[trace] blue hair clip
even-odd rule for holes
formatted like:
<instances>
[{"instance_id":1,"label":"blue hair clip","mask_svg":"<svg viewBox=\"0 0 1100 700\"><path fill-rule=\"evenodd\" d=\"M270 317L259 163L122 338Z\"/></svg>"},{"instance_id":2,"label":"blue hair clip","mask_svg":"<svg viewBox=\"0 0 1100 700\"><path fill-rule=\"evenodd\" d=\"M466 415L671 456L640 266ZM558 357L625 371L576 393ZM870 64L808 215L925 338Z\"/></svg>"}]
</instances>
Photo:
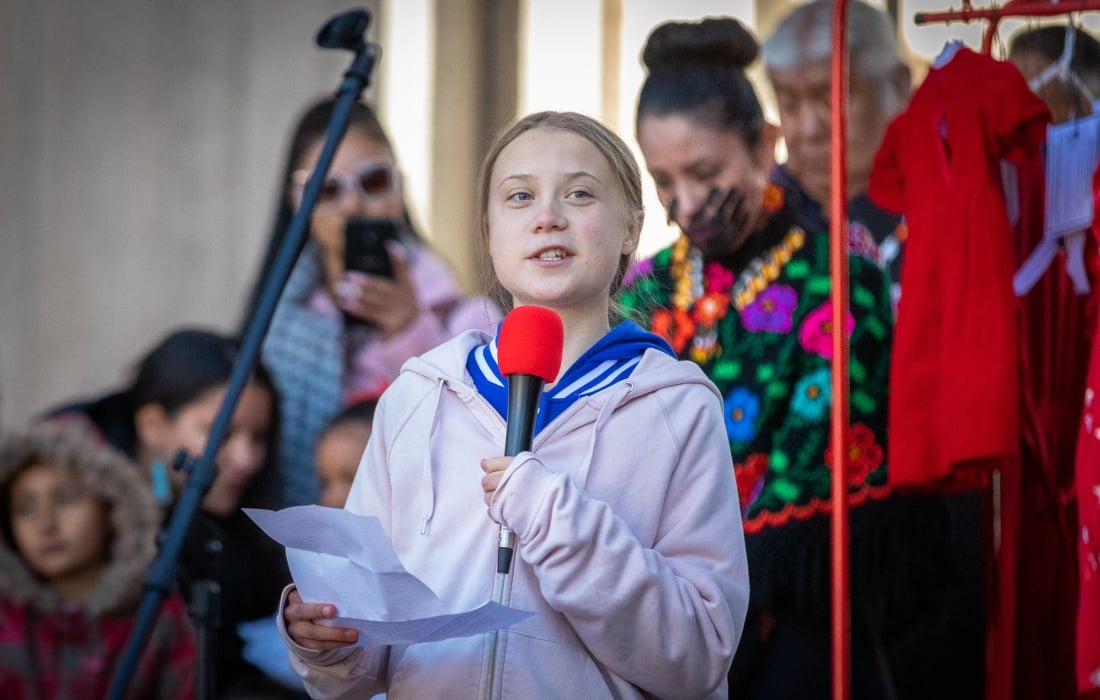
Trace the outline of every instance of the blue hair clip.
<instances>
[{"instance_id":1,"label":"blue hair clip","mask_svg":"<svg viewBox=\"0 0 1100 700\"><path fill-rule=\"evenodd\" d=\"M172 493L167 471L167 464L162 460L158 459L153 461L150 466L152 479L152 487L153 495L158 504L162 506L166 506L170 504L172 500Z\"/></svg>"}]
</instances>

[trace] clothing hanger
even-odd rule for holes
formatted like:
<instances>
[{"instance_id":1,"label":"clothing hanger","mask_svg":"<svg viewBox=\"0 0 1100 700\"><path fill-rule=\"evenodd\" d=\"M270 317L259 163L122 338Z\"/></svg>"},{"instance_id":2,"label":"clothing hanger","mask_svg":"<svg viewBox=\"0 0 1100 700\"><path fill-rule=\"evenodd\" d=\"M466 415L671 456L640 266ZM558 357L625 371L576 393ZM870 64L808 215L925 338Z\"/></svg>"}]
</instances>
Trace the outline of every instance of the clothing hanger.
<instances>
[{"instance_id":1,"label":"clothing hanger","mask_svg":"<svg viewBox=\"0 0 1100 700\"><path fill-rule=\"evenodd\" d=\"M965 48L965 42L960 39L951 39L946 42L941 52L937 55L932 64L932 68L941 68L948 64L953 59L955 55L961 48Z\"/></svg>"},{"instance_id":2,"label":"clothing hanger","mask_svg":"<svg viewBox=\"0 0 1100 700\"><path fill-rule=\"evenodd\" d=\"M937 23L948 23L956 21L968 22L978 20L988 21L981 48L983 54L990 55L998 23L1003 17L1041 17L1058 16L1093 10L1100 10L1100 0L1009 0L1001 5L994 4L984 8L974 8L968 0L963 0L961 8L937 12L919 12L914 15L914 21L917 25Z\"/></svg>"}]
</instances>

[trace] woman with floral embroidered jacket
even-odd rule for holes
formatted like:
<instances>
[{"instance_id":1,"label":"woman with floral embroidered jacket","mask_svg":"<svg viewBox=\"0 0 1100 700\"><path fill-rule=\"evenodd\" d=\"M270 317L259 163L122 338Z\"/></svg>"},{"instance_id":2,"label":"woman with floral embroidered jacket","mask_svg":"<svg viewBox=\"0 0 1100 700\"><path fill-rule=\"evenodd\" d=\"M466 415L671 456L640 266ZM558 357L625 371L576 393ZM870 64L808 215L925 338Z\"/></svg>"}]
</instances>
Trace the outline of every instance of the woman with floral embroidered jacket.
<instances>
[{"instance_id":1,"label":"woman with floral embroidered jacket","mask_svg":"<svg viewBox=\"0 0 1100 700\"><path fill-rule=\"evenodd\" d=\"M699 363L724 396L725 425L735 467L750 568L750 616L730 677L731 697L826 698L829 692L829 523L830 497L831 315L828 236L823 231L804 231L781 189L768 181L776 138L743 71L759 51L756 41L735 18L713 18L695 23L668 23L655 29L642 56L650 71L638 101L637 140L668 216L683 231L678 241L631 269L621 301L649 329L667 339L679 356ZM849 444L842 447L849 456L852 539L852 673L854 697L890 697L889 691L921 692L932 663L902 645L920 631L916 621L936 600L946 574L943 512L937 499L893 497L887 485L885 455L886 395L892 322L888 280L878 264L852 250L849 257L851 300L845 328L850 344L851 401Z\"/></svg>"}]
</instances>

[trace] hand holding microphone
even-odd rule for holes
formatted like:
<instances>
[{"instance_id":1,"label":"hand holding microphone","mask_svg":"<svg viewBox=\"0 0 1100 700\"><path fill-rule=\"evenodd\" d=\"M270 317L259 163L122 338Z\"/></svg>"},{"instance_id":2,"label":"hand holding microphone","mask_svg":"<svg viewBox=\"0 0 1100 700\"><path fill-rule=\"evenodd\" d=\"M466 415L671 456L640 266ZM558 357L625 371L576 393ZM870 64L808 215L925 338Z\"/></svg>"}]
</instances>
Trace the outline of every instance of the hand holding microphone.
<instances>
[{"instance_id":1,"label":"hand holding microphone","mask_svg":"<svg viewBox=\"0 0 1100 700\"><path fill-rule=\"evenodd\" d=\"M507 458L531 448L538 405L544 384L555 380L560 369L563 349L564 333L562 322L558 314L547 308L532 306L521 306L511 311L503 320L498 340L498 365L502 374L508 381L507 428L504 453ZM499 534L498 574L509 573L515 542L514 532L503 526ZM485 460L482 467L488 467L486 480L494 476L497 483L504 468L492 460Z\"/></svg>"}]
</instances>

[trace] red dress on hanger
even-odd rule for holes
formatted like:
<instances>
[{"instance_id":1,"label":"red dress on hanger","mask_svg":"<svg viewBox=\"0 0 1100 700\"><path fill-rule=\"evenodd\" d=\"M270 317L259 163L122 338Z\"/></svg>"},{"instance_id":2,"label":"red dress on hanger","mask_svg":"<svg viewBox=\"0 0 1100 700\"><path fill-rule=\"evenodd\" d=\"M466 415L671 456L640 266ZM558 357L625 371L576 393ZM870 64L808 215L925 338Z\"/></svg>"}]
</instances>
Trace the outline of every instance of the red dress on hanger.
<instances>
[{"instance_id":1,"label":"red dress on hanger","mask_svg":"<svg viewBox=\"0 0 1100 700\"><path fill-rule=\"evenodd\" d=\"M1100 295L1094 285L1093 294L1093 327L1092 348L1080 427L1075 468L1075 488L1078 510L1077 546L1079 573L1079 603L1077 611L1077 649L1076 654L1077 688L1082 697L1100 698L1100 343L1096 343L1098 334L1096 301ZM1094 205L1094 220L1092 231L1095 240L1100 241L1100 169L1093 179ZM1095 266L1097 259L1093 252L1091 261ZM1098 276L1093 275L1094 284Z\"/></svg>"},{"instance_id":2,"label":"red dress on hanger","mask_svg":"<svg viewBox=\"0 0 1100 700\"><path fill-rule=\"evenodd\" d=\"M931 69L905 110L889 126L873 168L868 194L878 206L905 215L908 230L890 378L889 450L890 482L897 486L960 488L978 486L998 462L1017 453L1019 441L1016 306L1012 286L1015 259L998 162L1025 158L1036 151L1050 118L1046 104L1032 93L1015 66L961 47L944 66Z\"/></svg>"},{"instance_id":3,"label":"red dress on hanger","mask_svg":"<svg viewBox=\"0 0 1100 700\"><path fill-rule=\"evenodd\" d=\"M1061 619L1073 601L1017 606L1017 586L1022 597L1059 587L1068 577L1028 565L1033 558L1022 540L1024 499L1021 462L1053 455L1046 441L1035 451L1023 436L1052 414L1031 415L1027 398L1050 355L1032 351L1031 335L1038 330L1027 300L1016 300L1011 282L1018 263L1035 245L1009 227L1000 162L1007 159L1043 181L1038 149L1050 119L1048 108L1029 88L1016 67L963 48L944 66L932 69L904 112L890 126L872 172L868 195L884 209L905 213L908 231L890 382L890 481L900 487L959 489L981 485L993 468L1002 471L1001 540L994 569L986 577L997 582L986 606L989 617L987 698L1011 698L1017 681L1038 678L1056 665L1061 679L1048 678L1051 687L1067 680L1065 646L1059 642L1018 654L1014 651L1032 640L1050 638L1050 628L1028 614L1034 607ZM1060 548L1051 548L1051 560L1071 565ZM1043 511L1043 533L1054 516L1052 509ZM1046 654L1062 655L1058 664L1046 664ZM1064 624L1058 639L1072 645ZM1028 471L1041 481L1042 466ZM1023 184L1034 195L1035 180ZM1041 237L1041 183L1039 197Z\"/></svg>"},{"instance_id":4,"label":"red dress on hanger","mask_svg":"<svg viewBox=\"0 0 1100 700\"><path fill-rule=\"evenodd\" d=\"M990 683L993 691L1008 683L1013 698L1076 699L1074 664L1078 590L1076 532L1077 515L1073 497L1078 431L1090 354L1090 296L1078 294L1067 270L1067 256L1063 248L1033 287L1017 300L1020 335L1019 359L1021 383L1021 451L1017 470L1002 470L1000 534L993 602L993 650ZM1045 179L1043 158L1017 168L1020 215L1016 233L1018 261L1022 264L1043 239L1045 222ZM1008 697L1007 690L988 697Z\"/></svg>"}]
</instances>

